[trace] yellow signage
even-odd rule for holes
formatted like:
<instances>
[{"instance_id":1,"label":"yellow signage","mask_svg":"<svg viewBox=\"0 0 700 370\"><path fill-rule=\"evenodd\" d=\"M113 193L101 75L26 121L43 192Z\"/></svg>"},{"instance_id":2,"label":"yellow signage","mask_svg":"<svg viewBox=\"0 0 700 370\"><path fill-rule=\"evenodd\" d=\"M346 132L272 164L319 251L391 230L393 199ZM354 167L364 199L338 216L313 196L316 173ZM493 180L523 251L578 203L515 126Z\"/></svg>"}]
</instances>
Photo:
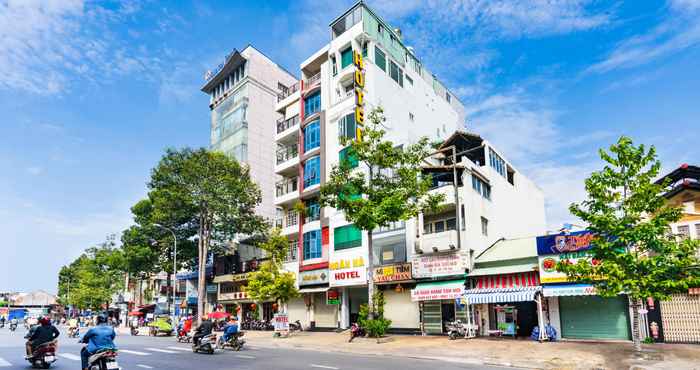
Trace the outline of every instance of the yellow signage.
<instances>
[{"instance_id":1,"label":"yellow signage","mask_svg":"<svg viewBox=\"0 0 700 370\"><path fill-rule=\"evenodd\" d=\"M363 257L359 257L352 259L345 259L329 262L329 270L336 270L352 268L361 267L365 266Z\"/></svg>"},{"instance_id":2,"label":"yellow signage","mask_svg":"<svg viewBox=\"0 0 700 370\"><path fill-rule=\"evenodd\" d=\"M355 90L355 121L357 126L356 129L356 139L358 142L362 141L362 132L361 128L364 124L365 120L364 109L364 91L365 83L364 64L362 54L356 51L353 51L353 62L355 66L354 80Z\"/></svg>"}]
</instances>

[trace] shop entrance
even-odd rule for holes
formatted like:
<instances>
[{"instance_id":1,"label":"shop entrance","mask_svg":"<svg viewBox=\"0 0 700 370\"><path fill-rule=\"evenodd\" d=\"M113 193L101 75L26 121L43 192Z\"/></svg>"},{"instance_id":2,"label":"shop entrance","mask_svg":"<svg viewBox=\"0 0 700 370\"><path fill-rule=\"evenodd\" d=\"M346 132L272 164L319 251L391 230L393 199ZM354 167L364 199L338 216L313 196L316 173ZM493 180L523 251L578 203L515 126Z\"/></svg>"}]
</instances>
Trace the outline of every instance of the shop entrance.
<instances>
[{"instance_id":1,"label":"shop entrance","mask_svg":"<svg viewBox=\"0 0 700 370\"><path fill-rule=\"evenodd\" d=\"M489 307L490 312L489 317L489 331L501 335L510 335L516 337L529 337L534 327L538 325L537 310L537 304L531 300L524 302L520 302L497 304L490 304Z\"/></svg>"},{"instance_id":2,"label":"shop entrance","mask_svg":"<svg viewBox=\"0 0 700 370\"><path fill-rule=\"evenodd\" d=\"M451 322L455 321L455 305L454 301L442 301L441 308L442 329L443 333L447 333L447 327Z\"/></svg>"},{"instance_id":3,"label":"shop entrance","mask_svg":"<svg viewBox=\"0 0 700 370\"><path fill-rule=\"evenodd\" d=\"M515 303L515 306L518 311L518 321L517 336L522 337L528 337L531 335L533 328L538 325L537 303L530 301L528 302L521 302Z\"/></svg>"},{"instance_id":4,"label":"shop entrance","mask_svg":"<svg viewBox=\"0 0 700 370\"><path fill-rule=\"evenodd\" d=\"M359 318L359 313L360 305L368 303L368 292L366 288L347 288L346 291L348 295L349 316L350 324L356 323Z\"/></svg>"}]
</instances>

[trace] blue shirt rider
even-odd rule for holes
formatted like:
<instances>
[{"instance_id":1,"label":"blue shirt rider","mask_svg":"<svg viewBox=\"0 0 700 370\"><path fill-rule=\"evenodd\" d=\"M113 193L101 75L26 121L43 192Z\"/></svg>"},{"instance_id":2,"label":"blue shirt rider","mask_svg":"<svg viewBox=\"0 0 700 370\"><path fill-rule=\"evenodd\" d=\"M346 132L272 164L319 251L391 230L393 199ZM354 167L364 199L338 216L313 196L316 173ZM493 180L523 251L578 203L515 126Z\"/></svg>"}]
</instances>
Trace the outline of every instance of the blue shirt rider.
<instances>
[{"instance_id":1,"label":"blue shirt rider","mask_svg":"<svg viewBox=\"0 0 700 370\"><path fill-rule=\"evenodd\" d=\"M234 316L229 321L227 325L225 326L224 331L223 337L225 341L228 341L231 337L237 333L238 333L239 329L238 324Z\"/></svg>"},{"instance_id":2,"label":"blue shirt rider","mask_svg":"<svg viewBox=\"0 0 700 370\"><path fill-rule=\"evenodd\" d=\"M108 349L117 350L114 341L116 334L112 326L107 324L107 316L101 313L97 318L97 326L89 329L81 339L79 343L85 343L88 345L81 350L82 368L87 370L89 357L101 350Z\"/></svg>"}]
</instances>

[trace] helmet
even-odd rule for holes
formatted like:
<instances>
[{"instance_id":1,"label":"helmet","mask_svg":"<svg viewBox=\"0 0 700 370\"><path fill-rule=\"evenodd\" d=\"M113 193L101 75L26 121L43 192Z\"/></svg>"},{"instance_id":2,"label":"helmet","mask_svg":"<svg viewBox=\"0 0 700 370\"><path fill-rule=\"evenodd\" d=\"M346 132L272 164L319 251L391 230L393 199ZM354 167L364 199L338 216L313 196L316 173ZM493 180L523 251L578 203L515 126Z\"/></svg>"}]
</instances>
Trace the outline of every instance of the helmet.
<instances>
[{"instance_id":1,"label":"helmet","mask_svg":"<svg viewBox=\"0 0 700 370\"><path fill-rule=\"evenodd\" d=\"M44 316L44 317L39 318L39 320L38 320L41 325L44 326L50 325L50 321L49 318Z\"/></svg>"},{"instance_id":2,"label":"helmet","mask_svg":"<svg viewBox=\"0 0 700 370\"><path fill-rule=\"evenodd\" d=\"M103 313L102 313L97 316L97 324L107 323L108 319L107 315Z\"/></svg>"}]
</instances>

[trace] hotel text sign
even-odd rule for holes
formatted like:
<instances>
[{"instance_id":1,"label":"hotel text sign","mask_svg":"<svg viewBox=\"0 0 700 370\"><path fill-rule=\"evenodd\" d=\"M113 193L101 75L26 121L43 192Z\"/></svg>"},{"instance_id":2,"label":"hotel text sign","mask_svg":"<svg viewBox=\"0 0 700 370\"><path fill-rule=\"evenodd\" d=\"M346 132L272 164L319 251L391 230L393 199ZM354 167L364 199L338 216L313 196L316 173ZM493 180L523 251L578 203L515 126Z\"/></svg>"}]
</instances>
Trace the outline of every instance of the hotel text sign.
<instances>
[{"instance_id":1,"label":"hotel text sign","mask_svg":"<svg viewBox=\"0 0 700 370\"><path fill-rule=\"evenodd\" d=\"M354 80L355 92L355 121L357 126L356 129L356 137L357 141L362 141L362 131L361 129L364 125L365 116L364 107L364 91L365 83L364 64L362 54L356 51L353 51L353 62L355 66Z\"/></svg>"}]
</instances>

